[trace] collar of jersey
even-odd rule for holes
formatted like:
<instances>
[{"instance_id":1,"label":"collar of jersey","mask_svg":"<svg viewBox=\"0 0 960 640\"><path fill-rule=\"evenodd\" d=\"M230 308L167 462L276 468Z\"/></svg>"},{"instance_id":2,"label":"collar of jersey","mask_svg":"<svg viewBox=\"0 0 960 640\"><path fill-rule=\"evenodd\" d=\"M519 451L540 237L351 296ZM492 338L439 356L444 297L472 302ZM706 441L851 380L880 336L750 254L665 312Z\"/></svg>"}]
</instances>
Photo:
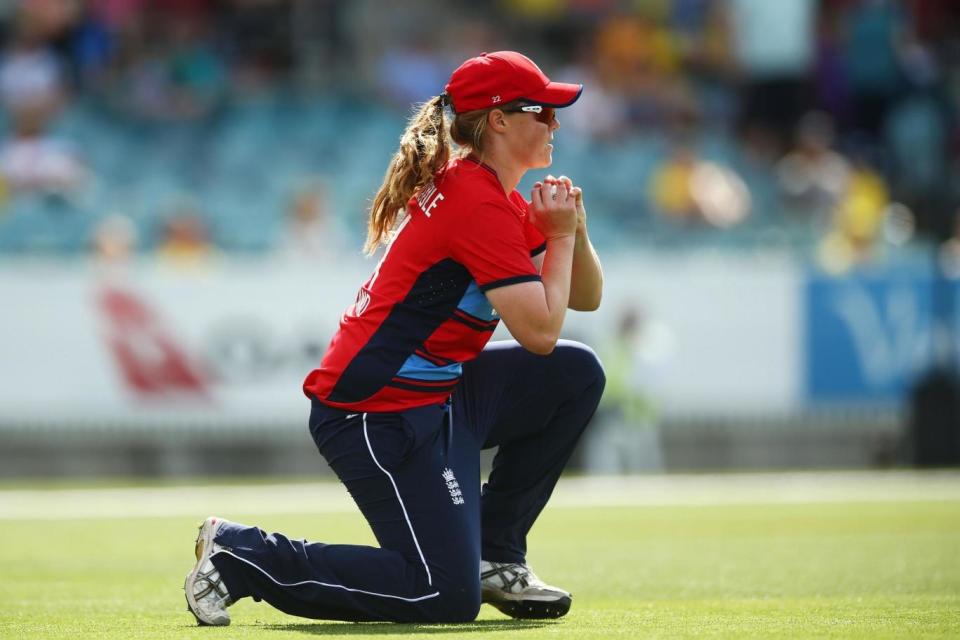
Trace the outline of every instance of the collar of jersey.
<instances>
[{"instance_id":1,"label":"collar of jersey","mask_svg":"<svg viewBox=\"0 0 960 640\"><path fill-rule=\"evenodd\" d=\"M483 168L489 172L495 177L499 180L496 170L487 164L481 161L475 157L471 154L464 157L464 160L468 161L477 165Z\"/></svg>"},{"instance_id":2,"label":"collar of jersey","mask_svg":"<svg viewBox=\"0 0 960 640\"><path fill-rule=\"evenodd\" d=\"M500 186L499 179L496 170L471 154L464 157L463 159L484 169L490 173L496 180L498 186ZM509 194L504 194L509 205L520 218L524 218L525 215L510 198ZM503 194L502 186L498 191Z\"/></svg>"}]
</instances>

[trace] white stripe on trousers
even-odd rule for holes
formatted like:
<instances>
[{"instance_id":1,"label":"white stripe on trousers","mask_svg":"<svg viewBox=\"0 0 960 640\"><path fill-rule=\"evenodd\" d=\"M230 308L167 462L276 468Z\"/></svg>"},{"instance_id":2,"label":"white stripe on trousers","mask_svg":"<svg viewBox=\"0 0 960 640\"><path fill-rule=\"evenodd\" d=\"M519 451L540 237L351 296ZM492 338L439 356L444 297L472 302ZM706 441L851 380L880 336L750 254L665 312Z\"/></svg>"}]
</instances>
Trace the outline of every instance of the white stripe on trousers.
<instances>
[{"instance_id":1,"label":"white stripe on trousers","mask_svg":"<svg viewBox=\"0 0 960 640\"><path fill-rule=\"evenodd\" d=\"M432 577L414 530L406 509L396 484L393 477L385 468L381 466L373 451L368 434L367 425L367 413L363 413L363 423L364 435L368 449L373 460L377 466L389 479L402 510L404 516L420 558L423 564L428 580L428 584L432 587Z\"/></svg>"},{"instance_id":2,"label":"white stripe on trousers","mask_svg":"<svg viewBox=\"0 0 960 640\"><path fill-rule=\"evenodd\" d=\"M439 591L415 598L408 598L400 596L373 592L347 587L343 585L328 583L312 580L307 580L290 583L281 582L255 563L228 550L222 549L210 555L224 554L235 558L255 568L277 585L283 587L293 587L311 584L327 587L342 589L346 591L379 597L395 599L413 603L439 596ZM363 413L363 423L364 437L371 457L376 465L389 479L399 503L428 578L428 584L432 587L432 577L397 486L392 476L379 462L374 453L368 436L366 418L368 413Z\"/></svg>"}]
</instances>

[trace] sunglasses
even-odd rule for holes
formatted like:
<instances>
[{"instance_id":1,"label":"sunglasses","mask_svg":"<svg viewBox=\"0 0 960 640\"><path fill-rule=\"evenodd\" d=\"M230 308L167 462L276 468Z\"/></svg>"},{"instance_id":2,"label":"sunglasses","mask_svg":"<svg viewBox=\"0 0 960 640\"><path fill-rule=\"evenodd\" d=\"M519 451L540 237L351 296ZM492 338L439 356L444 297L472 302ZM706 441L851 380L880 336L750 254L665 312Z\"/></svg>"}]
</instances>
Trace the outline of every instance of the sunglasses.
<instances>
[{"instance_id":1,"label":"sunglasses","mask_svg":"<svg viewBox=\"0 0 960 640\"><path fill-rule=\"evenodd\" d=\"M549 125L553 123L555 119L556 109L553 107L547 107L540 105L524 105L511 109L504 109L504 112L513 113L531 113L535 114L535 119L541 123Z\"/></svg>"}]
</instances>

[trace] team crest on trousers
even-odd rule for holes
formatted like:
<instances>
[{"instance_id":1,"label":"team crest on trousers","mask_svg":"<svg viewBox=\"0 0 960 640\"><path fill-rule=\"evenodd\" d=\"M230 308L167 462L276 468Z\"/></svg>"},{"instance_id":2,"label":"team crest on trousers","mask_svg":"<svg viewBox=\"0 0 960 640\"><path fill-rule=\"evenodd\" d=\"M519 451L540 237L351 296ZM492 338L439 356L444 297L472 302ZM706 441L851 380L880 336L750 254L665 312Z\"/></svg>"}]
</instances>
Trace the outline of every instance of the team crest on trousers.
<instances>
[{"instance_id":1,"label":"team crest on trousers","mask_svg":"<svg viewBox=\"0 0 960 640\"><path fill-rule=\"evenodd\" d=\"M453 470L449 468L445 468L442 473L442 477L446 484L454 505L462 505L465 503L463 495L458 482L455 477Z\"/></svg>"}]
</instances>

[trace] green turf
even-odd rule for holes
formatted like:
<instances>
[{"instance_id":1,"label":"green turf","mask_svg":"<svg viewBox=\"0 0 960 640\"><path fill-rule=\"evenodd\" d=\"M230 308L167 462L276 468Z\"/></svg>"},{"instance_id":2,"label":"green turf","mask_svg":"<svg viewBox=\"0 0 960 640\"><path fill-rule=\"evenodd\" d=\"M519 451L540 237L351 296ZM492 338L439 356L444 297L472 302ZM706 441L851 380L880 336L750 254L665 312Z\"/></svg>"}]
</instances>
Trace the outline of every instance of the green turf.
<instances>
[{"instance_id":1,"label":"green turf","mask_svg":"<svg viewBox=\"0 0 960 640\"><path fill-rule=\"evenodd\" d=\"M475 624L452 626L329 623L288 617L263 604L244 601L232 608L233 625L226 629L197 628L183 606L182 579L190 566L195 520L179 518L0 522L0 638L296 638L306 635L496 639L578 638L905 638L960 637L960 502L897 503L684 507L572 508L546 510L532 536L530 561L542 576L575 592L574 606L567 619L537 623L514 622L486 606ZM247 521L297 537L367 543L372 539L358 515L247 517Z\"/></svg>"}]
</instances>

